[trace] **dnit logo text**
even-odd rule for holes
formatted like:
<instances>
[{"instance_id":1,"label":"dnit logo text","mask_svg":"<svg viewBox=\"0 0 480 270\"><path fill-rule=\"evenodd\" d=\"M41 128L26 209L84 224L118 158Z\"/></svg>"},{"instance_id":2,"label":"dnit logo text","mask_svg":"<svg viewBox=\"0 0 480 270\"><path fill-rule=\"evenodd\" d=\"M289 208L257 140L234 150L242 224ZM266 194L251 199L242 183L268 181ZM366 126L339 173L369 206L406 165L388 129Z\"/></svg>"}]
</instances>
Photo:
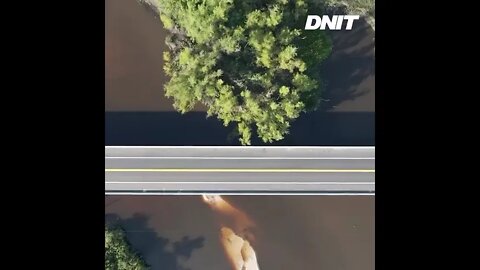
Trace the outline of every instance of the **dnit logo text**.
<instances>
[{"instance_id":1,"label":"dnit logo text","mask_svg":"<svg viewBox=\"0 0 480 270\"><path fill-rule=\"evenodd\" d=\"M331 19L328 15L324 15L321 17L317 15L308 15L305 26L305 30L315 30L317 29L324 30L327 28L330 30L342 30L342 26L345 25L345 30L351 30L353 26L354 21L359 19L361 17L358 15L333 15ZM344 20L346 22L344 25Z\"/></svg>"}]
</instances>

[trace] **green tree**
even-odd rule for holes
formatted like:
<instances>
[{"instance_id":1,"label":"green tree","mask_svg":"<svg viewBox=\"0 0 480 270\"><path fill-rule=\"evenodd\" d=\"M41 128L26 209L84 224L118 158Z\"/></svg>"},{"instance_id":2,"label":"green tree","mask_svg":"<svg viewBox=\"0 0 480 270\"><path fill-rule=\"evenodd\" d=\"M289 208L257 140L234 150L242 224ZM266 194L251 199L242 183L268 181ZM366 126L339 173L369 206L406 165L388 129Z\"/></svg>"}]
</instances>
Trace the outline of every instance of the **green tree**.
<instances>
[{"instance_id":1,"label":"green tree","mask_svg":"<svg viewBox=\"0 0 480 270\"><path fill-rule=\"evenodd\" d=\"M309 5L307 1L299 0L157 0L156 4L161 20L170 33L166 40L169 50L164 55L165 62L164 69L170 80L165 86L166 97L173 98L175 109L182 113L192 110L197 103L203 103L208 109L208 116L218 117L226 127L233 122L236 126L242 145L251 145L252 134L256 133L265 143L281 140L288 133L291 122L298 118L301 112L315 108L321 88L318 66L330 54L331 44L324 31L302 31L303 29Z\"/></svg>"},{"instance_id":2,"label":"green tree","mask_svg":"<svg viewBox=\"0 0 480 270\"><path fill-rule=\"evenodd\" d=\"M138 254L134 252L127 241L124 231L118 227L112 228L105 226L105 270L144 270L148 269L146 264Z\"/></svg>"}]
</instances>

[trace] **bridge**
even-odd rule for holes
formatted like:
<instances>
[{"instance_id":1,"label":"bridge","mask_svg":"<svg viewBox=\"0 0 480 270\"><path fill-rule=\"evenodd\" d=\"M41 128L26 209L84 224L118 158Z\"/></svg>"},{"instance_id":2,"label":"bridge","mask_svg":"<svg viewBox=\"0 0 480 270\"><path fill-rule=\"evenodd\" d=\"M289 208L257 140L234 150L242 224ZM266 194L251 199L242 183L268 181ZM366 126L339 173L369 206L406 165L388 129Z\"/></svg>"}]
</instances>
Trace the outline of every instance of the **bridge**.
<instances>
[{"instance_id":1,"label":"bridge","mask_svg":"<svg viewBox=\"0 0 480 270\"><path fill-rule=\"evenodd\" d=\"M105 146L105 195L133 194L137 195L158 194L181 194L185 195L210 193L231 194L356 194L375 195L375 147L277 147L273 146L263 147L244 147L186 146L178 147L156 146L151 147Z\"/></svg>"}]
</instances>

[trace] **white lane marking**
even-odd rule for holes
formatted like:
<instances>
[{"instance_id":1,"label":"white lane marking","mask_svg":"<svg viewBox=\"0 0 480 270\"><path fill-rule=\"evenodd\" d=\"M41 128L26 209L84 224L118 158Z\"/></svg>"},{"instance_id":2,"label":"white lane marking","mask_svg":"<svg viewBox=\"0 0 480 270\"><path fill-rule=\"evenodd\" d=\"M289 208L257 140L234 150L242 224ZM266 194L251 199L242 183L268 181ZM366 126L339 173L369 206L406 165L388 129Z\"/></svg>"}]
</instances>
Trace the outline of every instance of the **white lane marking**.
<instances>
[{"instance_id":1,"label":"white lane marking","mask_svg":"<svg viewBox=\"0 0 480 270\"><path fill-rule=\"evenodd\" d=\"M329 149L333 150L338 149L370 149L374 150L376 146L105 146L106 149L149 149L178 149L176 148L183 149L190 149L188 148L197 149L263 149L307 149Z\"/></svg>"},{"instance_id":2,"label":"white lane marking","mask_svg":"<svg viewBox=\"0 0 480 270\"><path fill-rule=\"evenodd\" d=\"M128 181L124 182L120 181L105 181L105 184L297 184L301 185L318 184L329 184L352 185L358 184L363 185L375 185L375 182L279 182L257 181L253 182L237 181L214 181L210 182L188 181L178 181L174 182L170 181Z\"/></svg>"},{"instance_id":3,"label":"white lane marking","mask_svg":"<svg viewBox=\"0 0 480 270\"><path fill-rule=\"evenodd\" d=\"M290 196L375 196L375 192L363 192L357 193L353 192L345 193L335 193L335 191L329 192L303 193L300 191L297 193L285 193L279 192L275 193L263 192L252 193L226 192L217 193L207 192L202 193L201 191L197 192L168 191L140 192L107 192L106 190L105 195L113 196L118 195L142 195L146 196L161 195L194 195L198 196L203 194L226 195L243 196L266 195L281 196L285 195Z\"/></svg>"},{"instance_id":4,"label":"white lane marking","mask_svg":"<svg viewBox=\"0 0 480 270\"><path fill-rule=\"evenodd\" d=\"M296 160L294 159L303 160L375 160L375 157L204 157L182 156L171 157L149 156L144 157L140 156L130 156L132 157L124 156L121 157L115 156L113 157L105 157L105 159L216 159L239 160L250 160L248 159L257 160Z\"/></svg>"}]
</instances>

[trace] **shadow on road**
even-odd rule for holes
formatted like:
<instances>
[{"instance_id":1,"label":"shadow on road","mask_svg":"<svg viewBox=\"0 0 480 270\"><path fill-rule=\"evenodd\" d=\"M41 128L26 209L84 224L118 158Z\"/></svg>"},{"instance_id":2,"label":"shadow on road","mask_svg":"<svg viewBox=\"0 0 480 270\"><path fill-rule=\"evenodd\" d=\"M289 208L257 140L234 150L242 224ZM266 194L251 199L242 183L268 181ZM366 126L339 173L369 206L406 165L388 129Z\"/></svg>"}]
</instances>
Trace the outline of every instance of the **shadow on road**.
<instances>
[{"instance_id":1,"label":"shadow on road","mask_svg":"<svg viewBox=\"0 0 480 270\"><path fill-rule=\"evenodd\" d=\"M125 230L128 240L134 249L138 251L143 257L152 270L190 270L184 267L179 263L179 259L187 260L191 257L192 252L203 247L205 239L204 237L189 238L191 236L184 236L180 241L172 242L168 239L157 235L155 231L148 226L148 220L146 216L139 214L135 214L132 218L123 219L114 214L107 214L105 217L105 223L112 226L119 225ZM173 245L173 250L169 246Z\"/></svg>"}]
</instances>

